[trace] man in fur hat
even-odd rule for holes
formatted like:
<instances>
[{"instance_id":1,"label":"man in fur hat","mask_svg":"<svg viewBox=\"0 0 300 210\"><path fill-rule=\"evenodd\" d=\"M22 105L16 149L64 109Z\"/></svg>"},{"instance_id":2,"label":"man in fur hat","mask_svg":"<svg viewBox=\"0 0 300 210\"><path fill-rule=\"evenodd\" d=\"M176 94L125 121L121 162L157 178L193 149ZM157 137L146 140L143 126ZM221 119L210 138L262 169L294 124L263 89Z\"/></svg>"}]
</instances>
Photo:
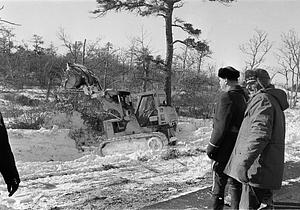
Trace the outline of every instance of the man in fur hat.
<instances>
[{"instance_id":1,"label":"man in fur hat","mask_svg":"<svg viewBox=\"0 0 300 210\"><path fill-rule=\"evenodd\" d=\"M225 169L224 173L237 180L243 184L242 189L241 200L239 206L240 209L273 209L273 190L280 189L282 183L284 163L285 127L285 121L284 110L288 108L287 96L283 90L274 88L270 81L270 77L267 71L263 69L255 69L246 72L246 81L248 87L253 94L250 98L238 136L235 146Z\"/></svg>"},{"instance_id":2,"label":"man in fur hat","mask_svg":"<svg viewBox=\"0 0 300 210\"><path fill-rule=\"evenodd\" d=\"M207 147L207 154L209 158L213 160L212 168L213 170L213 183L212 192L213 196L212 207L214 209L223 209L224 203L224 195L225 187L228 181L231 186L230 190L231 198L231 207L234 209L238 209L241 190L241 184L223 173L225 167L233 149L246 107L246 100L247 96L242 88L238 83L238 79L241 73L229 65L228 67L220 68L218 72L218 76L220 79L220 87L223 92L217 100L213 121L213 129L210 141Z\"/></svg>"}]
</instances>

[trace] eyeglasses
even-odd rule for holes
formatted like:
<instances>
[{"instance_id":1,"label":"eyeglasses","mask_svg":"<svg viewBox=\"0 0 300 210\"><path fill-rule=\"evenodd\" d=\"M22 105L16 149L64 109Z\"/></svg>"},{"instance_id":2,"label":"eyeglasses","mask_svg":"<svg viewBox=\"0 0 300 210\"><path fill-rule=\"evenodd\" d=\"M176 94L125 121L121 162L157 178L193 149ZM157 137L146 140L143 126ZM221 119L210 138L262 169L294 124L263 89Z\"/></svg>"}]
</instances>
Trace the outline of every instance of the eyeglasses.
<instances>
[{"instance_id":1,"label":"eyeglasses","mask_svg":"<svg viewBox=\"0 0 300 210\"><path fill-rule=\"evenodd\" d=\"M255 91L257 86L257 81L255 80L250 80L246 81L246 88L250 91Z\"/></svg>"}]
</instances>

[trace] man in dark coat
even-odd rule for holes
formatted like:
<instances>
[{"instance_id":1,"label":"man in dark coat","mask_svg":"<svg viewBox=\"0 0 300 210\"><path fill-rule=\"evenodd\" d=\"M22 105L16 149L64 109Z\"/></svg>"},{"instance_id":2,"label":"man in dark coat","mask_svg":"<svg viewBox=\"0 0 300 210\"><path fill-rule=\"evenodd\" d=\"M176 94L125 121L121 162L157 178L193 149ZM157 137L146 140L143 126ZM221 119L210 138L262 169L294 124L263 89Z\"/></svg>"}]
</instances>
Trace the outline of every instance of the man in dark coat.
<instances>
[{"instance_id":1,"label":"man in dark coat","mask_svg":"<svg viewBox=\"0 0 300 210\"><path fill-rule=\"evenodd\" d=\"M20 181L18 172L16 167L14 158L9 142L6 128L3 119L1 112L0 114L0 171L4 179L7 186L7 189L9 193L9 196L12 196L17 190L19 186Z\"/></svg>"},{"instance_id":2,"label":"man in dark coat","mask_svg":"<svg viewBox=\"0 0 300 210\"><path fill-rule=\"evenodd\" d=\"M226 165L234 146L241 123L243 119L244 112L246 108L246 93L238 83L238 79L240 75L239 71L229 66L224 68L219 69L218 75L220 79L220 85L222 90L224 91L218 99L215 110L213 121L213 129L209 144L207 147L207 154L209 158L213 160L212 170L213 168L213 185L212 192L213 196L212 209L223 209L224 205L224 195L225 187L228 181L231 186L230 190L231 200L231 207L234 209L238 209L239 200L240 200L241 187L240 183L224 174L223 171Z\"/></svg>"},{"instance_id":3,"label":"man in dark coat","mask_svg":"<svg viewBox=\"0 0 300 210\"><path fill-rule=\"evenodd\" d=\"M285 116L283 111L288 108L288 105L286 93L282 90L274 88L270 83L270 78L268 72L263 69L257 69L245 75L253 75L248 78L248 88L255 94L250 98L234 149L226 167L224 173L243 183L241 199L239 209L254 209L265 208L272 209L273 199L273 194L272 190L280 189L282 183L284 163L285 137Z\"/></svg>"}]
</instances>

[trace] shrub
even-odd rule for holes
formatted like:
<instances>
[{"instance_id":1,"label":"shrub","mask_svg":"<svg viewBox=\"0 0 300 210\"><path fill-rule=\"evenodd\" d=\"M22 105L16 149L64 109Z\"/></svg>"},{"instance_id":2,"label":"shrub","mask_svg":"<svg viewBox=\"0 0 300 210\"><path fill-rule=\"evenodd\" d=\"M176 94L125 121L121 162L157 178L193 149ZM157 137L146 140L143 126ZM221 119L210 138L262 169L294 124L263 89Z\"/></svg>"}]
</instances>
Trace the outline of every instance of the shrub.
<instances>
[{"instance_id":1,"label":"shrub","mask_svg":"<svg viewBox=\"0 0 300 210\"><path fill-rule=\"evenodd\" d=\"M14 102L15 100L15 94L11 93L7 93L3 94L3 99L9 101Z\"/></svg>"},{"instance_id":2,"label":"shrub","mask_svg":"<svg viewBox=\"0 0 300 210\"><path fill-rule=\"evenodd\" d=\"M175 148L171 148L167 150L161 154L161 159L166 160L175 159L179 157L180 156L180 152Z\"/></svg>"},{"instance_id":3,"label":"shrub","mask_svg":"<svg viewBox=\"0 0 300 210\"><path fill-rule=\"evenodd\" d=\"M40 101L37 99L32 99L24 95L16 95L15 98L15 102L20 105L23 106L30 106L34 107L39 105Z\"/></svg>"},{"instance_id":4,"label":"shrub","mask_svg":"<svg viewBox=\"0 0 300 210\"><path fill-rule=\"evenodd\" d=\"M27 110L22 112L24 113L20 116L15 118L10 122L7 125L8 128L17 129L40 129L44 123L45 122L45 118L47 115L47 113L43 112L36 112L36 110Z\"/></svg>"},{"instance_id":5,"label":"shrub","mask_svg":"<svg viewBox=\"0 0 300 210\"><path fill-rule=\"evenodd\" d=\"M145 155L140 155L142 156L138 156L137 159L137 160L142 162L146 162L151 158L149 156Z\"/></svg>"},{"instance_id":6,"label":"shrub","mask_svg":"<svg viewBox=\"0 0 300 210\"><path fill-rule=\"evenodd\" d=\"M206 151L205 149L197 148L170 148L165 151L161 153L160 158L164 160L176 159L181 157L185 157L198 156L201 154L205 153Z\"/></svg>"},{"instance_id":7,"label":"shrub","mask_svg":"<svg viewBox=\"0 0 300 210\"><path fill-rule=\"evenodd\" d=\"M31 98L21 94L22 95L17 95L13 93L7 93L3 94L3 99L22 106L28 106L35 107L39 105L40 104L40 100L36 99L31 99Z\"/></svg>"},{"instance_id":8,"label":"shrub","mask_svg":"<svg viewBox=\"0 0 300 210\"><path fill-rule=\"evenodd\" d=\"M102 141L104 140L102 139L101 139L101 135L103 135L103 133L97 132L90 129L78 128L80 129L71 129L68 134L70 138L74 140L76 145L76 148L81 151L84 151L83 147L86 146L98 146L101 140Z\"/></svg>"},{"instance_id":9,"label":"shrub","mask_svg":"<svg viewBox=\"0 0 300 210\"><path fill-rule=\"evenodd\" d=\"M25 112L21 109L17 108L17 106L13 105L9 105L11 106L6 106L1 108L1 112L4 118L11 118L15 119L22 115Z\"/></svg>"},{"instance_id":10,"label":"shrub","mask_svg":"<svg viewBox=\"0 0 300 210\"><path fill-rule=\"evenodd\" d=\"M193 72L188 72L181 80L177 87L181 90L177 92L175 91L172 97L174 107L181 107L177 110L180 116L185 116L199 118L211 118L213 113L213 108L217 94L219 94L218 90L219 86L218 78L212 75L209 75L204 72L199 73Z\"/></svg>"},{"instance_id":11,"label":"shrub","mask_svg":"<svg viewBox=\"0 0 300 210\"><path fill-rule=\"evenodd\" d=\"M56 100L55 109L58 111L71 114L75 111L79 112L81 114L81 118L84 120L84 124L92 130L99 132L103 132L103 121L106 116L104 112L103 113L102 105L100 101L96 99L91 99L90 96L86 96L84 93L80 92L71 93L65 92L67 93L61 92L63 93L57 93L55 96Z\"/></svg>"}]
</instances>

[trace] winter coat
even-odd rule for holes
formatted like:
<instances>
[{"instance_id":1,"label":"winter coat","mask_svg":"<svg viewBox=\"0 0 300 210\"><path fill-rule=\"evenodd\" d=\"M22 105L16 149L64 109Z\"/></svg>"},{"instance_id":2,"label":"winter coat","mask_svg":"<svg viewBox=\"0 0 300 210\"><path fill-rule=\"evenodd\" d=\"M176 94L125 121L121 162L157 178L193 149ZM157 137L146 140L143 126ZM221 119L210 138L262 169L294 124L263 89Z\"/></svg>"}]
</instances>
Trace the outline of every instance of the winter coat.
<instances>
[{"instance_id":1,"label":"winter coat","mask_svg":"<svg viewBox=\"0 0 300 210\"><path fill-rule=\"evenodd\" d=\"M19 175L16 167L14 158L9 142L6 128L4 124L3 118L1 112L0 115L0 171L4 179L6 184L10 183L13 179L19 180Z\"/></svg>"},{"instance_id":2,"label":"winter coat","mask_svg":"<svg viewBox=\"0 0 300 210\"><path fill-rule=\"evenodd\" d=\"M255 187L269 189L280 189L283 175L284 161L285 137L285 116L283 111L288 108L288 105L286 93L282 90L271 87L271 88L258 91L250 100L246 109L244 119L241 126L235 146L224 172L226 174L238 180L238 176L237 171L243 167L247 170L250 185Z\"/></svg>"},{"instance_id":3,"label":"winter coat","mask_svg":"<svg viewBox=\"0 0 300 210\"><path fill-rule=\"evenodd\" d=\"M223 171L235 144L238 132L243 119L245 108L246 110L246 96L244 90L238 85L234 86L236 87L231 87L228 91L221 94L216 105L215 110L213 121L213 129L210 140L210 144L217 147L217 153L215 158L212 159L219 162Z\"/></svg>"}]
</instances>

